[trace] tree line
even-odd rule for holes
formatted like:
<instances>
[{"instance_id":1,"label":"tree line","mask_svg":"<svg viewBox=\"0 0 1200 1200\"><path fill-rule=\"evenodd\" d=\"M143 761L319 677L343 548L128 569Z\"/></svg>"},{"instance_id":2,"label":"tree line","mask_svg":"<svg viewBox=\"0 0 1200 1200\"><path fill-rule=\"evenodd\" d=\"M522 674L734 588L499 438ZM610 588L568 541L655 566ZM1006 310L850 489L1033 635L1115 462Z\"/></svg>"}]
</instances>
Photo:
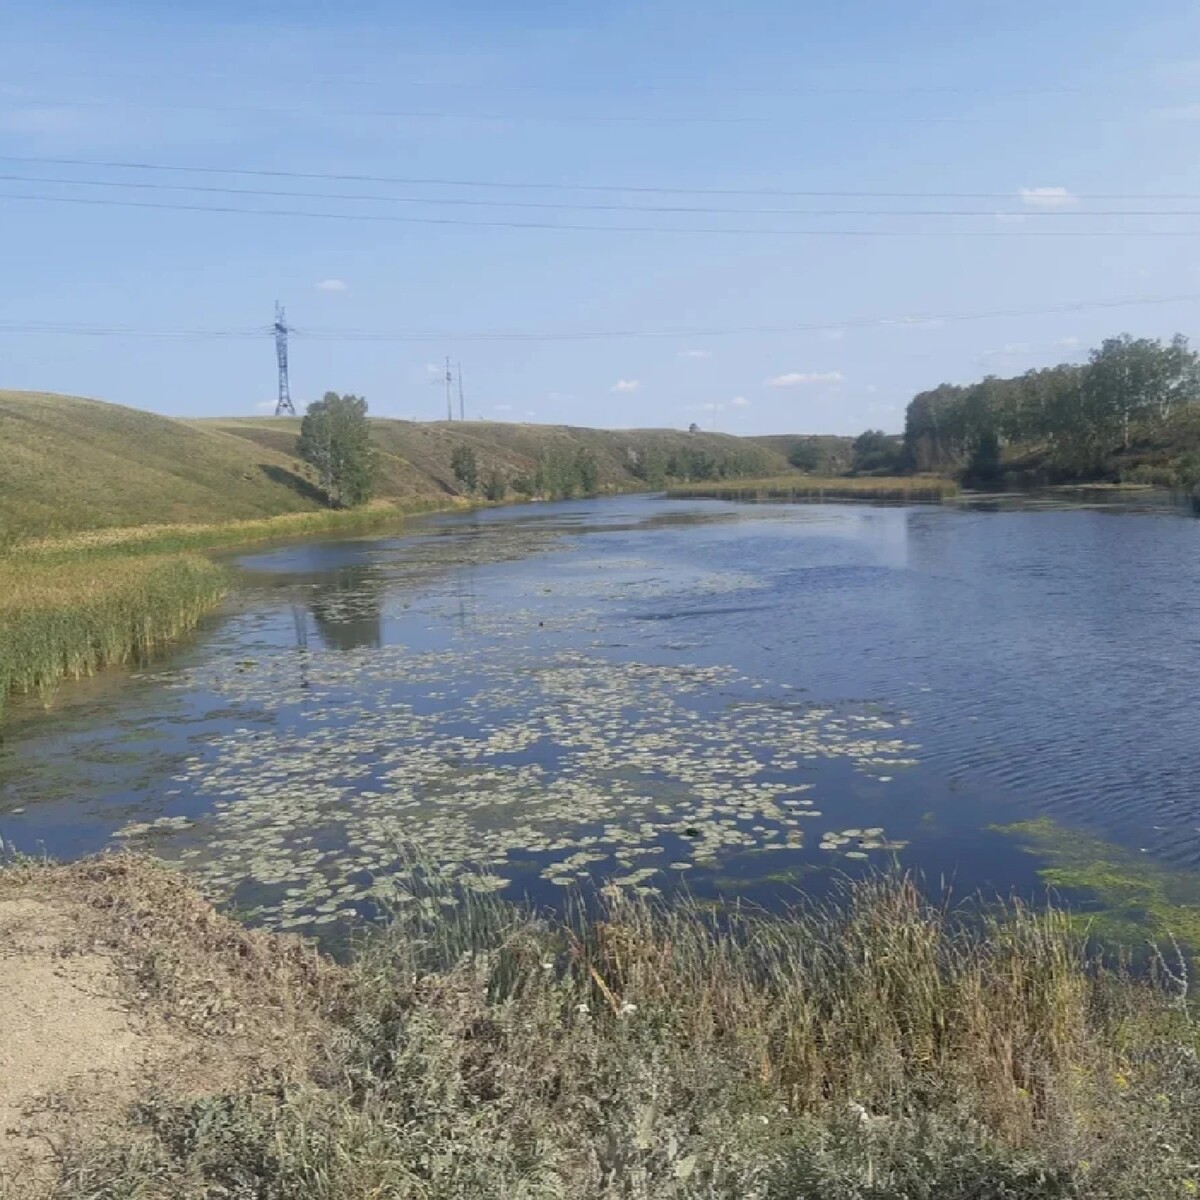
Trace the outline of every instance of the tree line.
<instances>
[{"instance_id":1,"label":"tree line","mask_svg":"<svg viewBox=\"0 0 1200 1200\"><path fill-rule=\"evenodd\" d=\"M960 473L970 481L994 481L1021 451L1038 450L1042 470L1050 477L1067 480L1110 476L1132 466L1136 451L1149 451L1161 464L1161 478L1146 481L1195 485L1200 474L1200 358L1181 334L1165 342L1126 334L1105 340L1082 365L1062 364L1007 378L991 376L967 386L944 384L916 395L907 407L904 440L891 442L895 461L909 470ZM868 439L879 452L878 437L872 433Z\"/></svg>"}]
</instances>

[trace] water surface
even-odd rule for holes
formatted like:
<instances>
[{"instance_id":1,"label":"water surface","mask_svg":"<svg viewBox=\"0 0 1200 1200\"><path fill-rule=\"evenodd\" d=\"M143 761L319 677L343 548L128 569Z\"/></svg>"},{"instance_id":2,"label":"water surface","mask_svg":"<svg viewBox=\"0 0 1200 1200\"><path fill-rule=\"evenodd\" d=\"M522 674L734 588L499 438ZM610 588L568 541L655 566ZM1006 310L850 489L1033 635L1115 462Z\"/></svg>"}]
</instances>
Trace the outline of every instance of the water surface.
<instances>
[{"instance_id":1,"label":"water surface","mask_svg":"<svg viewBox=\"0 0 1200 1200\"><path fill-rule=\"evenodd\" d=\"M6 727L0 762L0 837L22 849L71 856L118 844L143 848L180 863L214 893L286 929L332 924L410 900L398 882L407 854L469 886L552 902L580 883L667 892L684 882L703 897L742 895L767 903L894 860L963 889L1034 889L1036 863L992 826L1041 815L1187 872L1200 866L1200 739L1193 730L1200 683L1200 522L1173 515L1091 510L977 512L957 509L747 505L641 497L498 510L413 524L400 536L314 541L239 556L240 588L189 645L140 673L114 672L63 691L50 714L26 705Z\"/></svg>"}]
</instances>

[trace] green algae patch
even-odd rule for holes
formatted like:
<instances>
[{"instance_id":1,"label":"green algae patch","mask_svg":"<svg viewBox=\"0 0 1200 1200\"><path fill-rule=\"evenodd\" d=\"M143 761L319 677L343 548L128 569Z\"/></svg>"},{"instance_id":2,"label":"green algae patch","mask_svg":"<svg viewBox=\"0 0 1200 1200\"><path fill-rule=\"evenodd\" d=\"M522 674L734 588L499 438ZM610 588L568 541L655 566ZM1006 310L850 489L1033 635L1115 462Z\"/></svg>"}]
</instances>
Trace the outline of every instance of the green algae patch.
<instances>
[{"instance_id":1,"label":"green algae patch","mask_svg":"<svg viewBox=\"0 0 1200 1200\"><path fill-rule=\"evenodd\" d=\"M1200 949L1200 879L1192 873L1164 866L1145 856L1060 825L1046 817L992 828L1016 840L1022 848L1047 863L1037 872L1047 885L1063 892L1078 894L1096 908L1074 913L1072 919L1101 940L1128 943L1174 937L1194 952Z\"/></svg>"}]
</instances>

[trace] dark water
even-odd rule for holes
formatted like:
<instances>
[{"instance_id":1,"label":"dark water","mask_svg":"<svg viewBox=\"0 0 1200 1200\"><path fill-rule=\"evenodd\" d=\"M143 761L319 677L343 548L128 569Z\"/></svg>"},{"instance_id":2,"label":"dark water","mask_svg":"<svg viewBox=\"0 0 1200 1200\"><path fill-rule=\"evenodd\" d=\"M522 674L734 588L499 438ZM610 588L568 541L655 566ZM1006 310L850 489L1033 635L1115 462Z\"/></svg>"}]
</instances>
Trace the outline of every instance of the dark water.
<instances>
[{"instance_id":1,"label":"dark water","mask_svg":"<svg viewBox=\"0 0 1200 1200\"><path fill-rule=\"evenodd\" d=\"M1185 871L1200 867L1200 621L1200 522L1179 516L1084 510L976 512L937 508L781 507L630 498L511 509L428 521L398 537L309 542L240 557L242 586L189 647L136 675L117 673L65 690L49 714L28 707L6 726L0 761L0 838L21 849L70 856L125 843L182 863L214 892L286 928L370 914L394 893L405 855L477 886L552 900L585 878L668 891L684 879L697 893L771 899L896 860L961 888L1035 889L1037 862L992 826L1041 815Z\"/></svg>"}]
</instances>

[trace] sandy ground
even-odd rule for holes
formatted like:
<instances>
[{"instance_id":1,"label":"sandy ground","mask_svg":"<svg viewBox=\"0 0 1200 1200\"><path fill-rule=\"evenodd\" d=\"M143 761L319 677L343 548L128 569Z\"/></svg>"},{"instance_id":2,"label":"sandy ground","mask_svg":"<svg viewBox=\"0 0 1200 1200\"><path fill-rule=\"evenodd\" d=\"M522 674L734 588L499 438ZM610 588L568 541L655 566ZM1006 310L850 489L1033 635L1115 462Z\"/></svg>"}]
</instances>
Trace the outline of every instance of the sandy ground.
<instances>
[{"instance_id":1,"label":"sandy ground","mask_svg":"<svg viewBox=\"0 0 1200 1200\"><path fill-rule=\"evenodd\" d=\"M116 856L65 866L20 865L0 868L0 1199L48 1197L70 1161L72 1148L123 1130L135 1101L159 1095L180 1098L254 1089L306 1070L320 1031L320 997L329 968L300 942L252 933L221 916L170 873L136 858Z\"/></svg>"}]
</instances>

